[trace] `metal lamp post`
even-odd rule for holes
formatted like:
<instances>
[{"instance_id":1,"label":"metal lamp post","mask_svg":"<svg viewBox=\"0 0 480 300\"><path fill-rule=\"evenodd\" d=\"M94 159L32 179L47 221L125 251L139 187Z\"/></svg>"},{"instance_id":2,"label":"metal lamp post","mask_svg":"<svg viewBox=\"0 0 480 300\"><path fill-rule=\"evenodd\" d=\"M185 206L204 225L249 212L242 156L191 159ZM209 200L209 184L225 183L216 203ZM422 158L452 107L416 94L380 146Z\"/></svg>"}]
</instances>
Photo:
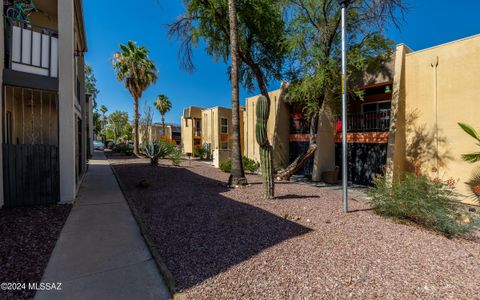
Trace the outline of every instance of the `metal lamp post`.
<instances>
[{"instance_id":1,"label":"metal lamp post","mask_svg":"<svg viewBox=\"0 0 480 300\"><path fill-rule=\"evenodd\" d=\"M344 212L348 212L348 191L347 156L347 69L346 46L346 37L345 33L346 29L346 9L350 1L348 0L338 0L341 7L341 17L342 57L342 190L343 206Z\"/></svg>"}]
</instances>

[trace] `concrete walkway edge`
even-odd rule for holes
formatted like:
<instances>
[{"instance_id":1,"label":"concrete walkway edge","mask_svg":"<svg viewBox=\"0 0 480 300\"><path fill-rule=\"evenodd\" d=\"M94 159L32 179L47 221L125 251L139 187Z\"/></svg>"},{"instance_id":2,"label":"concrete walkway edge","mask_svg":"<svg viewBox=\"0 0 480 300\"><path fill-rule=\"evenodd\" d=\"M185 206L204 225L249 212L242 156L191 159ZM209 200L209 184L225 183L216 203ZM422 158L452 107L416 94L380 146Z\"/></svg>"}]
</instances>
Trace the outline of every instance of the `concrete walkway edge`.
<instances>
[{"instance_id":1,"label":"concrete walkway edge","mask_svg":"<svg viewBox=\"0 0 480 300\"><path fill-rule=\"evenodd\" d=\"M174 300L186 300L185 294L176 292L175 284L175 280L172 274L168 269L155 244L152 240L149 235L145 225L140 217L138 212L130 198L124 192L126 188L120 178L113 165L111 165L112 171L123 194L129 205L131 211L140 229L140 231L145 241L146 242L159 270L163 277L171 295Z\"/></svg>"},{"instance_id":2,"label":"concrete walkway edge","mask_svg":"<svg viewBox=\"0 0 480 300\"><path fill-rule=\"evenodd\" d=\"M37 291L34 299L157 299L161 300L168 299L172 297L148 246L113 173L112 168L106 159L103 153L97 152L89 164L89 170L81 187L75 203L56 244L42 279L42 283L62 283L61 290Z\"/></svg>"}]
</instances>

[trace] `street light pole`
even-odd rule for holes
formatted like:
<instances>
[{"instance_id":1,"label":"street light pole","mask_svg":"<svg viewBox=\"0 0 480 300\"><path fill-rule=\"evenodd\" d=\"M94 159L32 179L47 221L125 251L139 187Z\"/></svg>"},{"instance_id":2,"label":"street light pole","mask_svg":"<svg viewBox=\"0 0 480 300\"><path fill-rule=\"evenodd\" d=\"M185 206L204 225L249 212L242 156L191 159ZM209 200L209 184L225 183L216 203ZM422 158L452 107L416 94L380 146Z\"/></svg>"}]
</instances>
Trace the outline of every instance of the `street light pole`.
<instances>
[{"instance_id":1,"label":"street light pole","mask_svg":"<svg viewBox=\"0 0 480 300\"><path fill-rule=\"evenodd\" d=\"M350 0L338 0L341 7L341 30L342 46L341 44L342 52L342 187L343 209L345 213L348 212L348 185L347 162L347 150L348 152L347 143L347 69L346 46L346 9Z\"/></svg>"}]
</instances>

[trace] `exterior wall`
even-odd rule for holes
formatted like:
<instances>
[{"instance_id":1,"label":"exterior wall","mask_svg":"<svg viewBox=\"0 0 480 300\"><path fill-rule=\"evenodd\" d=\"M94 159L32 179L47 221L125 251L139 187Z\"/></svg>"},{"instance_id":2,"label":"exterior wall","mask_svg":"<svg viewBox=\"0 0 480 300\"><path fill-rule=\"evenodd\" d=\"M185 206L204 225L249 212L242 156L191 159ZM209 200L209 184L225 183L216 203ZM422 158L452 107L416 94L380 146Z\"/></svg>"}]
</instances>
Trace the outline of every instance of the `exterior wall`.
<instances>
[{"instance_id":1,"label":"exterior wall","mask_svg":"<svg viewBox=\"0 0 480 300\"><path fill-rule=\"evenodd\" d=\"M74 55L74 5L73 1L59 1L58 6L59 26L59 152L60 156L59 160L60 168L60 198L61 202L74 202L76 191L75 161L76 157L75 140L76 135L75 128L75 108L74 104L75 100L75 75L73 55Z\"/></svg>"},{"instance_id":2,"label":"exterior wall","mask_svg":"<svg viewBox=\"0 0 480 300\"><path fill-rule=\"evenodd\" d=\"M201 141L201 136L195 136L195 118L201 121L203 108L199 107L192 106L187 108L190 112L190 116L182 116L181 123L181 130L182 150L184 154L189 153L193 153L194 146L196 141Z\"/></svg>"},{"instance_id":3,"label":"exterior wall","mask_svg":"<svg viewBox=\"0 0 480 300\"><path fill-rule=\"evenodd\" d=\"M402 139L396 140L393 158L393 165L394 173L400 174L405 171L412 171L416 162L421 162L425 168L437 167L441 170L437 176L458 179L457 189L463 195L462 200L473 203L473 198L467 196L471 193L467 184L479 166L462 161L461 155L465 153L478 152L478 147L473 139L461 130L457 123L464 122L478 128L477 112L480 108L478 79L480 78L480 35L475 36L420 51L409 53L402 51L402 47L397 48L397 59L402 59L404 64L399 74L395 75L395 87L399 95L397 102L399 107L396 118L397 126L397 132L404 128L406 147L402 148Z\"/></svg>"},{"instance_id":4,"label":"exterior wall","mask_svg":"<svg viewBox=\"0 0 480 300\"><path fill-rule=\"evenodd\" d=\"M274 169L280 169L286 167L289 162L289 146L288 142L289 132L289 111L287 106L284 102L282 97L283 89L279 89L269 93L271 100L271 105L269 117L267 125L267 133L269 140L273 147L273 151ZM245 122L245 129L244 140L245 154L247 157L256 161L260 161L259 149L260 149L255 137L256 117L256 104L260 95L257 95L246 99L246 107L245 111L246 115L244 118Z\"/></svg>"},{"instance_id":5,"label":"exterior wall","mask_svg":"<svg viewBox=\"0 0 480 300\"><path fill-rule=\"evenodd\" d=\"M215 108L206 109L202 110L202 144L208 143L211 144L211 150L221 149L221 142L228 142L227 150L231 150L232 146L231 136L233 131L232 120L232 113L231 109L222 107L213 107ZM242 107L240 110L240 136L243 137L243 127L244 112ZM227 119L228 133L222 133L221 131L221 119ZM242 146L242 152L244 151L243 142L241 140Z\"/></svg>"},{"instance_id":6,"label":"exterior wall","mask_svg":"<svg viewBox=\"0 0 480 300\"><path fill-rule=\"evenodd\" d=\"M230 159L230 152L232 148L232 142L231 137L233 132L232 119L232 113L231 109L222 107L211 108L202 110L202 145L206 144L210 144L210 145L215 162L214 164L217 168L223 161ZM242 156L244 153L244 138L243 140L244 133L244 110L241 106L240 111L240 128L241 146ZM221 119L227 119L227 133L221 133ZM227 143L226 149L222 149L222 143ZM219 155L215 155L216 152Z\"/></svg>"},{"instance_id":7,"label":"exterior wall","mask_svg":"<svg viewBox=\"0 0 480 300\"><path fill-rule=\"evenodd\" d=\"M330 172L335 170L335 142L334 135L335 129L333 125L332 114L324 111L320 116L319 121L317 135L317 149L315 153L312 174L312 181L322 181L322 173L326 172Z\"/></svg>"}]
</instances>

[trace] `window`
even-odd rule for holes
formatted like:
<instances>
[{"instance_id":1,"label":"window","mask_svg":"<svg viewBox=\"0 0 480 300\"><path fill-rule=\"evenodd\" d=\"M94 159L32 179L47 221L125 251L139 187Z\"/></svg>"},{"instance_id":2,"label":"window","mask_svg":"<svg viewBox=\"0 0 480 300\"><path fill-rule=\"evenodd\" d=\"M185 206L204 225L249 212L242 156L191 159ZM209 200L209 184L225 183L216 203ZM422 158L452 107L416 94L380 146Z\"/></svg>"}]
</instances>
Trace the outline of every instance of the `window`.
<instances>
[{"instance_id":1,"label":"window","mask_svg":"<svg viewBox=\"0 0 480 300\"><path fill-rule=\"evenodd\" d=\"M221 150L228 150L228 142L221 142L220 147Z\"/></svg>"},{"instance_id":2,"label":"window","mask_svg":"<svg viewBox=\"0 0 480 300\"><path fill-rule=\"evenodd\" d=\"M201 128L202 130L201 121L200 119L195 119L195 136L201 136Z\"/></svg>"},{"instance_id":3,"label":"window","mask_svg":"<svg viewBox=\"0 0 480 300\"><path fill-rule=\"evenodd\" d=\"M391 101L387 101L385 102L367 103L362 105L363 113L371 113L369 112L376 113L387 112L390 110L391 106Z\"/></svg>"},{"instance_id":4,"label":"window","mask_svg":"<svg viewBox=\"0 0 480 300\"><path fill-rule=\"evenodd\" d=\"M228 119L224 118L221 118L221 133L228 133Z\"/></svg>"}]
</instances>

